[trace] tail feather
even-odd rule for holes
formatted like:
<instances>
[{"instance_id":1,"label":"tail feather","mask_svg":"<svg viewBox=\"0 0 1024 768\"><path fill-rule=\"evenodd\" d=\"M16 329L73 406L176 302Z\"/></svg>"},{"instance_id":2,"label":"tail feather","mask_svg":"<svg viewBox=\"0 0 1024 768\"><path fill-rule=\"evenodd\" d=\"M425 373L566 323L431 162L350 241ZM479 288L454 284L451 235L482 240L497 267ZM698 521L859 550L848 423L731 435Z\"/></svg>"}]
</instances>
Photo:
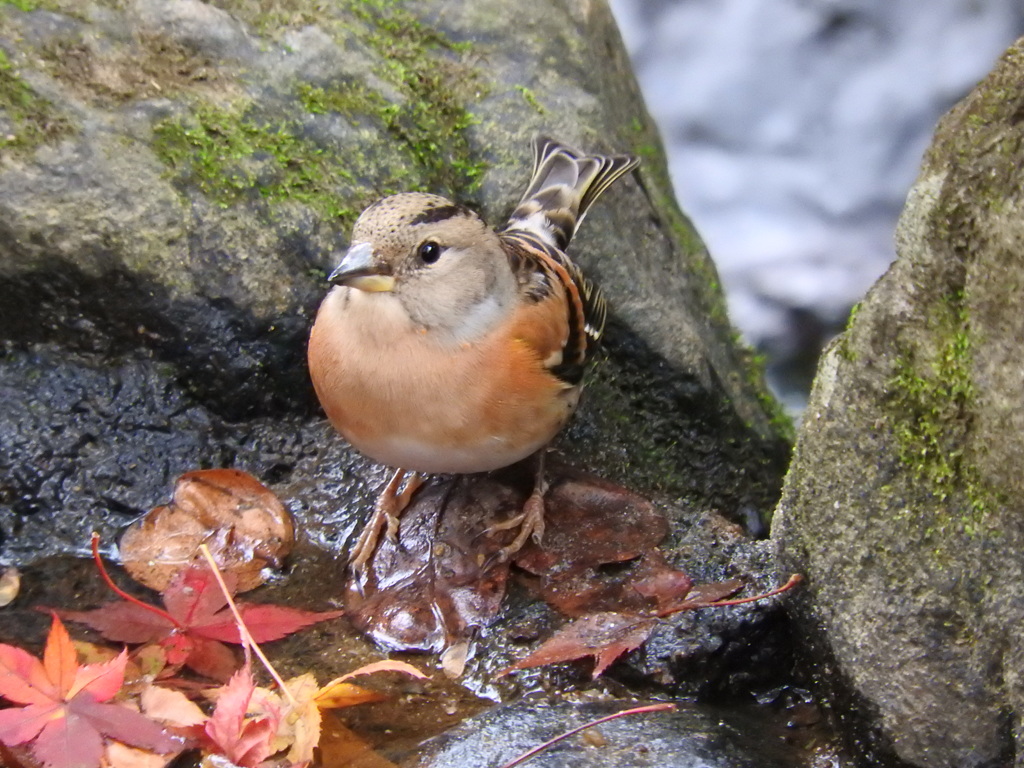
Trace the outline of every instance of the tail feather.
<instances>
[{"instance_id":1,"label":"tail feather","mask_svg":"<svg viewBox=\"0 0 1024 768\"><path fill-rule=\"evenodd\" d=\"M578 229L590 207L611 184L638 165L639 159L629 155L586 155L578 150L547 137L539 136L534 141L534 168L530 183L505 229L526 229L564 250Z\"/></svg>"}]
</instances>

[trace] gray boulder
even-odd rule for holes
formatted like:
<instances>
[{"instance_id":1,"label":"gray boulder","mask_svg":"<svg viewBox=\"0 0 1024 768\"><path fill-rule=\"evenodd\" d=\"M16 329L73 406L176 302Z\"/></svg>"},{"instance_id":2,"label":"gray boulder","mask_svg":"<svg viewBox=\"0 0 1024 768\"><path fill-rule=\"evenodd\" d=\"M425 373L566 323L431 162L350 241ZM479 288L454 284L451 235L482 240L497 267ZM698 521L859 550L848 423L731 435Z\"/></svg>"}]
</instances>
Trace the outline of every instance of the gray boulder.
<instances>
[{"instance_id":1,"label":"gray boulder","mask_svg":"<svg viewBox=\"0 0 1024 768\"><path fill-rule=\"evenodd\" d=\"M452 196L500 224L529 176L530 137L542 131L594 151L632 151L644 156L643 170L613 188L593 211L571 251L611 297L612 315L605 355L595 368L581 413L557 444L571 463L655 497L678 523L690 550L710 554L692 569L703 580L735 574L729 560L762 564L751 574L765 584L772 575L762 548L730 527L696 524L717 514L757 527L774 506L789 445L786 428L748 352L735 342L710 256L673 200L658 136L643 106L611 15L603 1L522 2L290 3L262 12L260 3L138 0L121 3L28 0L0 5L0 380L4 399L0 430L0 562L82 549L94 527L110 542L121 525L167 498L178 473L198 467L238 466L282 492L313 544L341 553L383 475L323 426L305 367L305 338L331 269L361 208L379 196L402 190L427 190ZM755 624L761 608L737 610Z\"/></svg>"},{"instance_id":2,"label":"gray boulder","mask_svg":"<svg viewBox=\"0 0 1024 768\"><path fill-rule=\"evenodd\" d=\"M798 621L816 668L819 687L826 692L856 754L870 765L989 766L1020 764L1022 750L1024 579L1024 430L1022 346L1024 339L1024 216L1022 190L1024 48L1019 40L1001 59L992 73L941 121L896 233L898 258L872 290L822 361L772 531L786 565L808 575L808 589L796 600Z\"/></svg>"}]
</instances>

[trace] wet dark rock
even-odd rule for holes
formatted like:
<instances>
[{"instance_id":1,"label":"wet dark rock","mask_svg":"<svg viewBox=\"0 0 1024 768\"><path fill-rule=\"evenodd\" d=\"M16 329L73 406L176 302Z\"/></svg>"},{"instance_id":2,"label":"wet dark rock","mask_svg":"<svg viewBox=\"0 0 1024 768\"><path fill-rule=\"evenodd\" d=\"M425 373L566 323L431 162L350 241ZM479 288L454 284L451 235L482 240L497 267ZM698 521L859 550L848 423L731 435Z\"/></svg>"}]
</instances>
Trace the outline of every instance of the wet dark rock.
<instances>
[{"instance_id":1,"label":"wet dark rock","mask_svg":"<svg viewBox=\"0 0 1024 768\"><path fill-rule=\"evenodd\" d=\"M800 751L768 733L762 725L732 711L683 704L677 711L642 714L621 718L565 740L532 758L530 764L543 768L635 768L661 766L689 766L704 768L780 768L797 764L803 756ZM474 717L422 747L418 758L401 764L410 768L477 768L482 765L502 765L547 740L600 717L649 702L608 702L585 704L546 701L534 696Z\"/></svg>"},{"instance_id":2,"label":"wet dark rock","mask_svg":"<svg viewBox=\"0 0 1024 768\"><path fill-rule=\"evenodd\" d=\"M1017 41L976 90L942 119L896 233L899 257L865 299L847 331L830 347L820 366L772 533L788 566L808 575L808 588L796 597L798 636L806 638L820 687L843 725L851 750L870 765L953 766L1008 766L1024 752L1021 625L1024 620L1024 477L1021 473L1024 371L1020 363L1024 333L1024 220L1021 167L1024 41Z\"/></svg>"},{"instance_id":3,"label":"wet dark rock","mask_svg":"<svg viewBox=\"0 0 1024 768\"><path fill-rule=\"evenodd\" d=\"M452 3L289 3L287 11L263 12L261 3L138 0L112 5L48 0L45 10L26 11L0 3L0 48L11 65L0 72L26 98L0 104L0 338L5 344L0 363L0 562L28 563L45 555L83 552L94 528L110 543L120 527L169 497L178 473L221 465L246 470L278 491L295 516L301 541L341 559L386 472L352 453L321 420L305 368L305 338L329 271L359 209L386 192L419 188L447 194L501 222L527 179L531 136L542 131L593 150L636 152L645 158L641 172L616 185L590 214L572 251L610 297L613 315L604 356L595 368L581 413L557 444L569 462L652 498L674 527L668 543L674 563L701 581L744 575L762 589L777 580L770 548L754 540L775 505L789 446L786 430L746 350L736 346L710 256L673 200L658 137L644 110L610 14L603 2ZM760 675L750 639L769 656L784 649L777 603L675 619L621 669L637 683L732 691ZM504 631L520 632L518 616L548 627L523 593L513 596L506 616L480 638L477 683L493 670L483 659L511 658Z\"/></svg>"}]
</instances>

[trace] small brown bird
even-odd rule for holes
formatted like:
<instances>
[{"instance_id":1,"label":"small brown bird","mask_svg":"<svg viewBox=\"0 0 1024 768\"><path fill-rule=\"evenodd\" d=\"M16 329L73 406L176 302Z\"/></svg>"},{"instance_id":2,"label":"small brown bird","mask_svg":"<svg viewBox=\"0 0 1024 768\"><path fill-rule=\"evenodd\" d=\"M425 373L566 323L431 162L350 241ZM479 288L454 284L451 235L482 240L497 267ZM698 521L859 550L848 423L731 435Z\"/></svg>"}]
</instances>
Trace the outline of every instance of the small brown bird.
<instances>
[{"instance_id":1,"label":"small brown bird","mask_svg":"<svg viewBox=\"0 0 1024 768\"><path fill-rule=\"evenodd\" d=\"M584 368L603 332L607 310L601 294L564 252L591 205L612 183L638 165L637 157L588 155L545 137L534 140L534 168L530 184L505 227L494 232L476 213L445 198L418 192L383 198L362 212L354 227L351 246L328 280L335 286L323 301L311 332L307 357L314 387L331 423L358 451L397 470L381 496L351 555L351 565L358 574L370 559L385 523L391 538L398 534L398 517L421 482L418 473L476 473L501 468L539 452L537 482L523 512L493 529L520 528L514 541L500 553L504 559L520 549L530 536L539 542L544 529L543 449L567 422L579 401ZM407 471L414 471L401 494L397 492Z\"/></svg>"}]
</instances>

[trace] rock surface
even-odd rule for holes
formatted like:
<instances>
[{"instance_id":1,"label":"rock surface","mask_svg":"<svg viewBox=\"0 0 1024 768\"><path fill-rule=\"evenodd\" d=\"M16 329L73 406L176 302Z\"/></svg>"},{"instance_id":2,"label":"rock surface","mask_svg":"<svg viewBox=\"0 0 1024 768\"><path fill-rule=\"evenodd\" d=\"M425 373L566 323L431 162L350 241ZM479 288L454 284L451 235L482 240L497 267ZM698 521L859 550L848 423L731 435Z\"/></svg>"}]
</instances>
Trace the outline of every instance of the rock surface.
<instances>
[{"instance_id":1,"label":"rock surface","mask_svg":"<svg viewBox=\"0 0 1024 768\"><path fill-rule=\"evenodd\" d=\"M978 88L941 121L899 226L897 261L871 291L848 328L823 359L772 531L787 565L808 575L810 588L797 600L799 623L809 639L820 681L850 736L851 749L868 764L928 767L1019 765L1024 748L1021 714L1024 710L1022 623L1024 616L1024 492L1020 462L1024 449L1022 342L1024 338L1024 210L1021 168L1024 143L1024 41L1017 41Z\"/></svg>"},{"instance_id":2,"label":"rock surface","mask_svg":"<svg viewBox=\"0 0 1024 768\"><path fill-rule=\"evenodd\" d=\"M609 722L559 743L529 760L539 768L641 768L661 766L684 768L781 768L799 763L800 750L781 741L765 739L763 733L737 713L684 704L676 711L636 715ZM598 718L648 702L610 702L576 705L566 702L548 702L535 696L473 718L425 745L415 764L418 768L475 768L481 765L502 765L545 741Z\"/></svg>"},{"instance_id":3,"label":"rock surface","mask_svg":"<svg viewBox=\"0 0 1024 768\"><path fill-rule=\"evenodd\" d=\"M615 186L591 213L572 251L612 298L612 315L605 356L596 367L582 412L558 443L570 462L656 498L677 525L676 542L705 557L691 567L699 581L747 571L765 587L775 574L765 549L720 516L757 528L775 503L788 450L786 432L746 352L736 345L708 253L674 203L656 132L645 113L611 15L603 2L472 3L459 6L433 1L262 4L245 0L135 0L123 3L28 0L0 5L0 96L0 383L4 397L0 438L0 561L24 562L47 553L82 552L93 528L109 542L128 520L168 497L177 473L216 465L246 469L282 493L307 539L341 556L383 473L354 454L321 422L305 368L304 341L330 269L359 210L382 193L422 188L456 197L497 223L509 212L529 172L529 138L542 131L593 150L638 152L646 162L639 174ZM774 611L755 605L695 641L706 657L722 654ZM696 659L693 648L665 642L650 674L671 684L677 659Z\"/></svg>"}]
</instances>

